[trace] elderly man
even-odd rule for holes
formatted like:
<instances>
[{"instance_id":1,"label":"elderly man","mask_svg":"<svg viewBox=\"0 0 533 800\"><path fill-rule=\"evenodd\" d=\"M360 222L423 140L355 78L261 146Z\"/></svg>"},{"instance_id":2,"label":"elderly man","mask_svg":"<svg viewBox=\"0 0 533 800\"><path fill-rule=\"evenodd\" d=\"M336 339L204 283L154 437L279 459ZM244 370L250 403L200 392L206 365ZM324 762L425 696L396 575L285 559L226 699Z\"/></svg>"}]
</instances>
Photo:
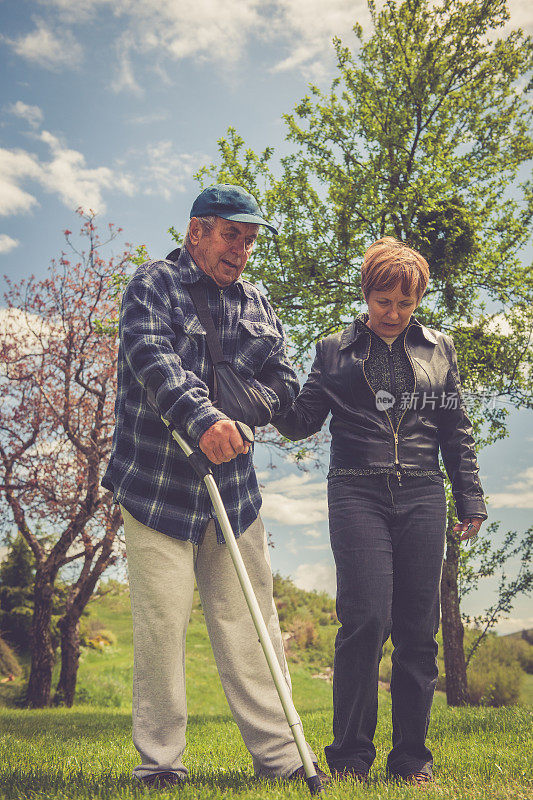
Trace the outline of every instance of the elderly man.
<instances>
[{"instance_id":1,"label":"elderly man","mask_svg":"<svg viewBox=\"0 0 533 800\"><path fill-rule=\"evenodd\" d=\"M266 298L251 284L241 278L261 226L277 232L263 217L254 198L240 187L219 184L202 191L193 204L183 249L172 252L167 260L148 262L137 269L125 292L121 308L116 423L111 459L102 483L121 505L124 521L134 632L133 740L142 760L133 773L145 785L158 787L183 783L188 774L182 760L187 716L185 690L185 638L191 609L195 576L216 662L226 697L259 777L303 778L303 768L264 657L235 572L207 492L147 400L148 390L160 413L208 456L242 555L286 679L290 683L272 591L272 577L264 527L259 514L261 499L252 462L252 450L232 421L212 403L213 367L189 287L201 284L226 358L240 376L255 386L275 415L291 405L299 385L285 352L285 339L281 324Z\"/></svg>"}]
</instances>

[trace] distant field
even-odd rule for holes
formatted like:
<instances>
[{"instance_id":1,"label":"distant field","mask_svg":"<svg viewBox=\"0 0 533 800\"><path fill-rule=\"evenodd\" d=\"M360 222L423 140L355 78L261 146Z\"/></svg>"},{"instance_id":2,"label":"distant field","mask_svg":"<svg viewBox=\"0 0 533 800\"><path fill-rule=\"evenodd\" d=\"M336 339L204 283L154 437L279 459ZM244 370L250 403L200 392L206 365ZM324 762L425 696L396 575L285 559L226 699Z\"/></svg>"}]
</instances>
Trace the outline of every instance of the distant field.
<instances>
[{"instance_id":1,"label":"distant field","mask_svg":"<svg viewBox=\"0 0 533 800\"><path fill-rule=\"evenodd\" d=\"M80 669L78 694L82 703L70 710L54 709L29 711L0 708L0 797L8 800L82 798L122 799L144 795L143 790L131 781L130 773L137 759L131 740L131 633L128 596L111 594L93 603L90 611L117 635L117 645L102 652L86 650ZM531 710L524 707L448 709L442 695L436 697L428 742L435 753L437 786L424 792L425 797L463 800L533 800L533 787L531 783L533 742ZM208 800L215 798L308 798L307 787L255 781L249 757L231 717L218 678L202 618L202 613L196 602L188 635L188 695L190 719L185 760L193 781L178 793L185 799ZM303 664L291 668L296 706L300 711L308 738L324 766L323 748L331 739L331 684L312 676L314 670ZM338 783L327 791L330 798L407 798L419 796L419 790L389 783L385 779L385 763L391 735L390 694L381 690L376 742L378 753L369 787ZM150 792L150 797L171 797L169 792ZM16 687L3 685L4 692L12 692Z\"/></svg>"}]
</instances>

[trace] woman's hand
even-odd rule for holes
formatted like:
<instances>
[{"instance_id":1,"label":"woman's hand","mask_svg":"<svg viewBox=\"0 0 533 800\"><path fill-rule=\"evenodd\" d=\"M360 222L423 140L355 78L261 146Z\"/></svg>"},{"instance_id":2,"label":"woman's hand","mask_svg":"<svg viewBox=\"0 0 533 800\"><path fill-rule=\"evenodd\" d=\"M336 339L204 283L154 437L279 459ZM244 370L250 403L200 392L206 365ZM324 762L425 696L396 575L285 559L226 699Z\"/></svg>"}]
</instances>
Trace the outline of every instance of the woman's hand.
<instances>
[{"instance_id":1,"label":"woman's hand","mask_svg":"<svg viewBox=\"0 0 533 800\"><path fill-rule=\"evenodd\" d=\"M454 532L461 532L460 540L466 540L472 539L477 536L483 520L478 517L467 517L463 521L456 524L453 528Z\"/></svg>"}]
</instances>

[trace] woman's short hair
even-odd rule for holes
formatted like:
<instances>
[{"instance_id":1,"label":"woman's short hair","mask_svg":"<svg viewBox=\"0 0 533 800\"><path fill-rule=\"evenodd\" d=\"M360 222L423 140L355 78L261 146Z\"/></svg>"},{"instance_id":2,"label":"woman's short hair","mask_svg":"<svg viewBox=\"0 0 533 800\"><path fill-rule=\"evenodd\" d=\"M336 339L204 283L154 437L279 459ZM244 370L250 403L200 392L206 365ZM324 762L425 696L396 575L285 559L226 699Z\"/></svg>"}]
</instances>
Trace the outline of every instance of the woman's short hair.
<instances>
[{"instance_id":1,"label":"woman's short hair","mask_svg":"<svg viewBox=\"0 0 533 800\"><path fill-rule=\"evenodd\" d=\"M418 252L393 237L386 236L373 243L366 251L364 255L361 276L362 290L366 300L372 290L383 291L390 291L394 289L400 284L402 293L407 296L415 293L419 302L426 289L429 279L429 267L425 258Z\"/></svg>"}]
</instances>

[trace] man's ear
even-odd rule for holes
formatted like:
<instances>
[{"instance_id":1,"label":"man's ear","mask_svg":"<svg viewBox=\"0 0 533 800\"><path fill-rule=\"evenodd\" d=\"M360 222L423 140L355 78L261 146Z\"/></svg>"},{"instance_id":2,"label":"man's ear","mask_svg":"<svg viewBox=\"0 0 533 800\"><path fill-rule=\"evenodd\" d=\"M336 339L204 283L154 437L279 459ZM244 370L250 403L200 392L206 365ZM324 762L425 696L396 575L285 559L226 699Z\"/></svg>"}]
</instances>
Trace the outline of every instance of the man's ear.
<instances>
[{"instance_id":1,"label":"man's ear","mask_svg":"<svg viewBox=\"0 0 533 800\"><path fill-rule=\"evenodd\" d=\"M197 217L191 217L189 225L189 239L194 247L195 246L198 245L201 239L203 232L202 226Z\"/></svg>"}]
</instances>

